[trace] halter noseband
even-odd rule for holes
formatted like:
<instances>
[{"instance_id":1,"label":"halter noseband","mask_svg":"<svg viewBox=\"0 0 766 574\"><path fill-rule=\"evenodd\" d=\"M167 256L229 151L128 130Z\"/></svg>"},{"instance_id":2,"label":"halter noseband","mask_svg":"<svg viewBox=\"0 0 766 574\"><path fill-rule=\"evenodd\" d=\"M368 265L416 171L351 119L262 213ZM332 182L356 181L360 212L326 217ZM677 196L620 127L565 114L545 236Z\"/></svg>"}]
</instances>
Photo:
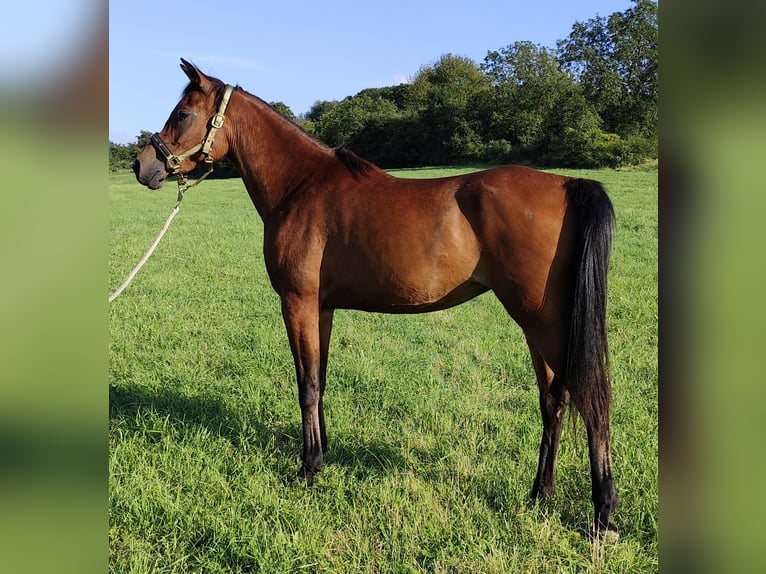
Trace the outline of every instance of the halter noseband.
<instances>
[{"instance_id":1,"label":"halter noseband","mask_svg":"<svg viewBox=\"0 0 766 574\"><path fill-rule=\"evenodd\" d=\"M181 200L185 190L198 184L208 176L213 170L213 159L210 154L216 132L224 125L225 113L234 87L227 84L217 112L211 119L210 127L203 142L178 155L172 153L157 132L153 134L150 141L165 161L166 167L171 174L177 175L179 189L178 204ZM209 169L191 185L186 186L186 176L180 172L180 167L184 160L199 152L205 155L204 161Z\"/></svg>"}]
</instances>

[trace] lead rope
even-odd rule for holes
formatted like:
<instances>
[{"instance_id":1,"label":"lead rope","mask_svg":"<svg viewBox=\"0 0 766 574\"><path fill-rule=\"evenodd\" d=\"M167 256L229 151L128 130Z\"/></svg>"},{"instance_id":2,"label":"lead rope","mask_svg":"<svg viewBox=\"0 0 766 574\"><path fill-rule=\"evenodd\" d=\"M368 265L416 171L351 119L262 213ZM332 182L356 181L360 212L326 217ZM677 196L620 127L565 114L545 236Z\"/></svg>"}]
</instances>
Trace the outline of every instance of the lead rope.
<instances>
[{"instance_id":1,"label":"lead rope","mask_svg":"<svg viewBox=\"0 0 766 574\"><path fill-rule=\"evenodd\" d=\"M186 186L187 179L184 174L179 174L178 179L178 194L177 201L174 208L171 212L157 237L142 258L129 274L123 283L110 295L108 300L110 304L115 300L130 283L149 258L163 237L177 213L184 194L187 189L199 183L200 179L190 186Z\"/></svg>"}]
</instances>

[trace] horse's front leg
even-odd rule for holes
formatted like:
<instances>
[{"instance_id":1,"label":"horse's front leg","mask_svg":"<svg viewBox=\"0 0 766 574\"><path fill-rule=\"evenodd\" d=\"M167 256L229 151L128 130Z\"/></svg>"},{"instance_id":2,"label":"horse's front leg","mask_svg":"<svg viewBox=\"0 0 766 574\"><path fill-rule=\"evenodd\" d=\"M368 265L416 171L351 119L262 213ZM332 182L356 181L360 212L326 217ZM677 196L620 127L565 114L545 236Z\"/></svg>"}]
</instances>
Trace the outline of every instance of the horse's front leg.
<instances>
[{"instance_id":1,"label":"horse's front leg","mask_svg":"<svg viewBox=\"0 0 766 574\"><path fill-rule=\"evenodd\" d=\"M318 410L319 418L321 442L323 453L327 453L328 444L325 424L323 398L326 386L326 379L330 341L333 321L334 311L330 309L321 312L319 319L320 347L320 372L319 376L320 390Z\"/></svg>"},{"instance_id":2,"label":"horse's front leg","mask_svg":"<svg viewBox=\"0 0 766 574\"><path fill-rule=\"evenodd\" d=\"M302 464L297 476L305 479L310 486L313 481L313 476L321 469L323 462L323 439L326 440L323 429L323 418L320 407L321 395L324 386L321 382L321 353L319 319L319 313L316 297L305 299L295 295L289 294L282 297L282 312L295 365L297 378L299 403L302 417L303 437Z\"/></svg>"}]
</instances>

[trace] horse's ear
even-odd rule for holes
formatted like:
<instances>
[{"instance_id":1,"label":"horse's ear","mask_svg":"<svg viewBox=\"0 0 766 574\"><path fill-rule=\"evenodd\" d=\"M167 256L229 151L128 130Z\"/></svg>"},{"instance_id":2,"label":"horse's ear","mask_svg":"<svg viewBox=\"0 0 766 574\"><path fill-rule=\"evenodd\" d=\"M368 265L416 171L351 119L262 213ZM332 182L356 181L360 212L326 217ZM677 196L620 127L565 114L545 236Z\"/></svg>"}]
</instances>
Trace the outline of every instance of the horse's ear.
<instances>
[{"instance_id":1,"label":"horse's ear","mask_svg":"<svg viewBox=\"0 0 766 574\"><path fill-rule=\"evenodd\" d=\"M182 58L180 66L191 82L196 85L200 85L201 75L198 69L191 63Z\"/></svg>"},{"instance_id":2,"label":"horse's ear","mask_svg":"<svg viewBox=\"0 0 766 574\"><path fill-rule=\"evenodd\" d=\"M182 58L180 66L189 79L192 84L200 87L205 92L207 92L211 82L195 65Z\"/></svg>"}]
</instances>

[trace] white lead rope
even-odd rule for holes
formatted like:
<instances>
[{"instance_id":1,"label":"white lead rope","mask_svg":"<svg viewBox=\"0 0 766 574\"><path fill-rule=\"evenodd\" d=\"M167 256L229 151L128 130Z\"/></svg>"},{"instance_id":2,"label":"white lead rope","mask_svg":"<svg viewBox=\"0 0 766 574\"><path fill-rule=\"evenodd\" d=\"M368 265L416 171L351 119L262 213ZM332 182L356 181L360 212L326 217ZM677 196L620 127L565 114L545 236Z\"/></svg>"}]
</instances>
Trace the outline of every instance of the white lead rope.
<instances>
[{"instance_id":1,"label":"white lead rope","mask_svg":"<svg viewBox=\"0 0 766 574\"><path fill-rule=\"evenodd\" d=\"M143 257L130 273L126 279L109 297L109 303L113 302L130 283L141 268L149 258L159 243L169 227L171 222L179 210L180 198L179 201L171 212L159 234L147 251Z\"/></svg>"}]
</instances>

